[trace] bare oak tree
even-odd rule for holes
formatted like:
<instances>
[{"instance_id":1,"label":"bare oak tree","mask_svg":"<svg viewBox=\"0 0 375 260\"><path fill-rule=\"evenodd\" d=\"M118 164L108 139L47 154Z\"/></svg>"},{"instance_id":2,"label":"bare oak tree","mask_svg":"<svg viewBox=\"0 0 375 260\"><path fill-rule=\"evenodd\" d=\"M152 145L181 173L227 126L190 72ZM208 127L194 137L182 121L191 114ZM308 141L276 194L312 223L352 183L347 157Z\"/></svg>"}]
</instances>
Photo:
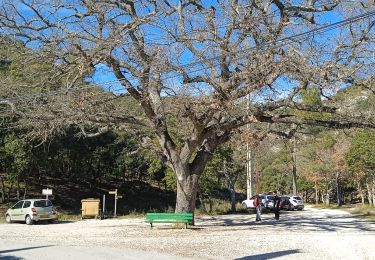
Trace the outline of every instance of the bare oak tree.
<instances>
[{"instance_id":1,"label":"bare oak tree","mask_svg":"<svg viewBox=\"0 0 375 260\"><path fill-rule=\"evenodd\" d=\"M102 102L103 106L94 108L90 102L98 102L97 93L92 94L92 99L85 98L83 103L68 103L67 99L55 97L53 104L59 107L52 115L47 109L32 114L48 120L63 116L65 123L81 124L83 130L93 122L99 125L112 120L114 127L122 122L140 124L143 118L158 138L165 160L177 176L177 212L192 212L195 208L198 180L206 165L219 145L227 141L235 130L246 124L256 127L263 123L298 124L312 124L333 127L374 127L374 122L364 122L359 118L350 118L348 114L342 115L333 107L306 105L300 102L300 91L310 88L319 88L322 97L328 98L346 84L364 80L373 73L371 57L374 45L373 23L368 15L340 25L329 35L315 29L328 21L319 14L345 17L345 8L354 8L358 14L366 12L366 1L344 5L341 1L309 0L298 1L286 0L220 0L213 2L194 0L82 0L78 1L58 0L19 0L1 2L0 17L1 33L23 41L27 47L53 58L53 67L63 75L67 75L63 89L70 93L78 80L96 72L100 66L104 66L115 76L125 92L137 101L145 114L134 118L111 101ZM306 118L296 115L295 110L309 111L325 115L320 117ZM1 103L16 108L17 104L5 98ZM178 120L170 120L170 113L178 114ZM252 104L246 109L247 97ZM108 129L105 124L101 131Z\"/></svg>"}]
</instances>

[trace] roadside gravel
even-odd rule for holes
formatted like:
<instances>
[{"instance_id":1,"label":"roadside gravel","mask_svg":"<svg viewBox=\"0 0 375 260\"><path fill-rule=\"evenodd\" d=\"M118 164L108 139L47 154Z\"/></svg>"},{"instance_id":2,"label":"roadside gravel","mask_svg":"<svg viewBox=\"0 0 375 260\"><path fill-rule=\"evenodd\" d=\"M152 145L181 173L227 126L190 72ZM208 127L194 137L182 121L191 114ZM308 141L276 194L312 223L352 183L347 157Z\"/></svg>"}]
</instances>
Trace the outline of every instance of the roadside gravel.
<instances>
[{"instance_id":1,"label":"roadside gravel","mask_svg":"<svg viewBox=\"0 0 375 260\"><path fill-rule=\"evenodd\" d=\"M263 222L256 223L254 214L244 214L196 217L196 225L186 230L169 225L158 224L152 230L149 224L145 223L143 218L127 219L89 220L67 223L28 225L23 224L0 224L0 257L16 257L11 259L65 259L69 251L69 258L76 259L88 258L95 259L103 259L103 255L107 255L109 259L229 259L349 259L375 259L375 223L365 222L352 217L349 213L340 210L316 209L307 207L304 211L282 212L280 221L274 221L271 214L263 215ZM43 250L51 254L37 254Z\"/></svg>"}]
</instances>

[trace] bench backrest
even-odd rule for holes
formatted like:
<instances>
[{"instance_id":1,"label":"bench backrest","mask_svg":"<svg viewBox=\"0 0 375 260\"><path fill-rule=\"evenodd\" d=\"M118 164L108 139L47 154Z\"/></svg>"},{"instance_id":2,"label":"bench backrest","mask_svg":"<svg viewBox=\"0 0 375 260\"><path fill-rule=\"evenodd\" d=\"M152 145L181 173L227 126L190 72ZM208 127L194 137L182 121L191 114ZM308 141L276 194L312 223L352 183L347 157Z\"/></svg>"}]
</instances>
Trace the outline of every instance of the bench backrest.
<instances>
[{"instance_id":1,"label":"bench backrest","mask_svg":"<svg viewBox=\"0 0 375 260\"><path fill-rule=\"evenodd\" d=\"M146 215L146 219L149 220L167 219L186 220L193 220L193 213L147 213Z\"/></svg>"}]
</instances>

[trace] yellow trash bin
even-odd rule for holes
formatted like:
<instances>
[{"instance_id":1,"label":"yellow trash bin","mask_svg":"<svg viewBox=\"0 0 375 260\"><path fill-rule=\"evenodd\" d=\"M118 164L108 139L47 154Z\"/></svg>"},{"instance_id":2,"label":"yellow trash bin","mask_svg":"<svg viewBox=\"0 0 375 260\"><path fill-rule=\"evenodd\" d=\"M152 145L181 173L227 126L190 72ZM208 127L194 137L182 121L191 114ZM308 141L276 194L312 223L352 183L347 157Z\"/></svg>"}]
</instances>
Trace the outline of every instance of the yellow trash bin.
<instances>
[{"instance_id":1,"label":"yellow trash bin","mask_svg":"<svg viewBox=\"0 0 375 260\"><path fill-rule=\"evenodd\" d=\"M95 217L95 219L99 217L100 215L100 211L99 207L100 203L100 199L89 198L87 199L83 199L81 200L82 206L81 213L82 211L82 219L86 217Z\"/></svg>"}]
</instances>

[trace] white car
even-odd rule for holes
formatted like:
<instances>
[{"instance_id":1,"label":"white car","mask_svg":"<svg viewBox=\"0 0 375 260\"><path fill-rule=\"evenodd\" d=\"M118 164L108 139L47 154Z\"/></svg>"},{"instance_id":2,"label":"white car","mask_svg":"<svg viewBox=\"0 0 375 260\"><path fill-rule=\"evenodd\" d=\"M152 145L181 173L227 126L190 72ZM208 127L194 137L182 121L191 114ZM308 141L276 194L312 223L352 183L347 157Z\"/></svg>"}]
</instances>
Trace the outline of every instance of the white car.
<instances>
[{"instance_id":1,"label":"white car","mask_svg":"<svg viewBox=\"0 0 375 260\"><path fill-rule=\"evenodd\" d=\"M304 203L302 198L298 196L281 196L282 204L282 209L291 210L297 209L298 210L303 210L304 208Z\"/></svg>"},{"instance_id":2,"label":"white car","mask_svg":"<svg viewBox=\"0 0 375 260\"><path fill-rule=\"evenodd\" d=\"M254 204L253 204L255 196L254 196L249 199L245 199L247 200L242 201L242 206L245 208L255 208Z\"/></svg>"},{"instance_id":3,"label":"white car","mask_svg":"<svg viewBox=\"0 0 375 260\"><path fill-rule=\"evenodd\" d=\"M42 220L48 220L50 223L57 219L57 213L50 200L42 199L28 199L19 201L12 207L7 210L5 215L5 219L8 224L14 221L22 221L26 222L26 224L30 225L35 222Z\"/></svg>"},{"instance_id":4,"label":"white car","mask_svg":"<svg viewBox=\"0 0 375 260\"><path fill-rule=\"evenodd\" d=\"M272 195L259 194L262 203L262 207L269 208L273 208L273 200L274 196ZM255 195L250 198L251 199L247 199L243 201L242 202L242 206L245 208L255 208L254 204L253 204L255 197Z\"/></svg>"},{"instance_id":5,"label":"white car","mask_svg":"<svg viewBox=\"0 0 375 260\"><path fill-rule=\"evenodd\" d=\"M304 203L302 198L298 196L290 196L289 200L291 207L292 210L296 209L299 210L303 210L304 208Z\"/></svg>"}]
</instances>

